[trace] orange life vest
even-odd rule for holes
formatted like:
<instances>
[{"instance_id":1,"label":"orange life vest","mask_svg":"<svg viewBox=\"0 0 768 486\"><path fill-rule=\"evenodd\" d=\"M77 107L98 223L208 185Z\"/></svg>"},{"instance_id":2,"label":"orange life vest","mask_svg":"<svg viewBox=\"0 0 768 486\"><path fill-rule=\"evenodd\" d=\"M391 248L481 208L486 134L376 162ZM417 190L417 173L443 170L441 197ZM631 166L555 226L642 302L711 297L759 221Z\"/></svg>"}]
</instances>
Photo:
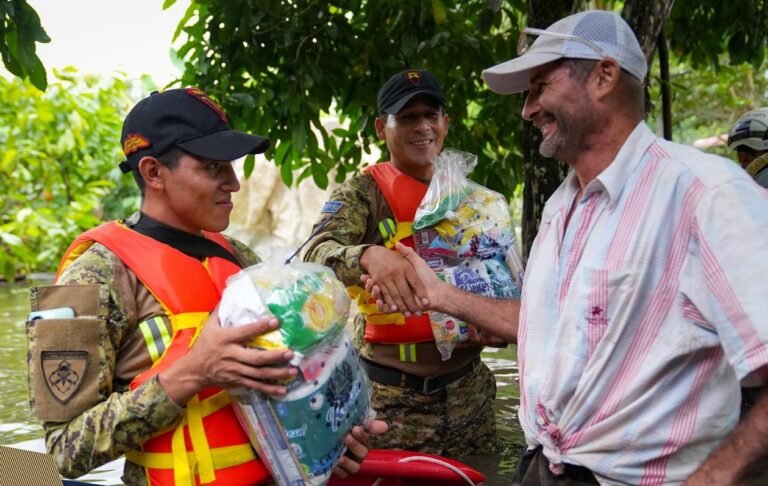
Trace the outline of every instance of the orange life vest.
<instances>
[{"instance_id":1,"label":"orange life vest","mask_svg":"<svg viewBox=\"0 0 768 486\"><path fill-rule=\"evenodd\" d=\"M395 222L389 220L378 223L387 248L394 249L395 243L399 242L411 248L415 247L412 228L412 223L417 209L427 190L428 186L404 173L389 163L379 163L365 169L372 175L390 207L395 218ZM358 286L349 288L349 292L358 304L359 311L365 315L366 321L365 338L366 342L385 344L400 344L426 342L434 340L428 313L424 313L420 316L405 317L403 313L383 313L379 312L371 295Z\"/></svg>"},{"instance_id":2,"label":"orange life vest","mask_svg":"<svg viewBox=\"0 0 768 486\"><path fill-rule=\"evenodd\" d=\"M240 267L225 259L211 256L202 262L151 238L140 234L117 222L108 222L84 233L72 243L61 262L57 275L95 242L101 243L117 255L157 299L169 318L173 329L173 337L150 369L134 378L130 386L134 389L169 366L188 352L207 317L219 302L227 277L237 272ZM162 432L144 443L141 451L132 451L126 454L126 459L144 467L150 485L208 484L241 486L262 484L271 481L270 473L255 454L247 434L239 424L228 394L222 389L210 387L203 390L187 403L185 415L177 426ZM206 233L205 237L232 251L229 243L219 233Z\"/></svg>"}]
</instances>

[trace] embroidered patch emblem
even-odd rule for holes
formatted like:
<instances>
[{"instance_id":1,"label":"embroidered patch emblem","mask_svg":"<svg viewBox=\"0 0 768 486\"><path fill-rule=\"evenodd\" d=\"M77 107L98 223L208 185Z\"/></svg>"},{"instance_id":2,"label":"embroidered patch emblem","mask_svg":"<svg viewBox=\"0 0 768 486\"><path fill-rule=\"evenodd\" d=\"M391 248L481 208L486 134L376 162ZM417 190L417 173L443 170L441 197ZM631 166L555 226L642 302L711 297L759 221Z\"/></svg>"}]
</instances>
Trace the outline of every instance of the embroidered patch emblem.
<instances>
[{"instance_id":1,"label":"embroidered patch emblem","mask_svg":"<svg viewBox=\"0 0 768 486\"><path fill-rule=\"evenodd\" d=\"M52 394L60 403L65 404L74 396L81 386L84 380L88 364L88 353L85 351L43 351L41 354L41 362L45 382Z\"/></svg>"},{"instance_id":2,"label":"embroidered patch emblem","mask_svg":"<svg viewBox=\"0 0 768 486\"><path fill-rule=\"evenodd\" d=\"M187 93L203 103L217 113L217 114L224 123L228 123L228 118L219 104L211 99L206 93L201 90L197 88L187 88L186 91Z\"/></svg>"},{"instance_id":3,"label":"embroidered patch emblem","mask_svg":"<svg viewBox=\"0 0 768 486\"><path fill-rule=\"evenodd\" d=\"M148 147L152 144L145 137L139 134L128 134L124 143L123 150L125 155L127 156L140 150Z\"/></svg>"},{"instance_id":4,"label":"embroidered patch emblem","mask_svg":"<svg viewBox=\"0 0 768 486\"><path fill-rule=\"evenodd\" d=\"M334 214L338 212L345 203L338 201L327 201L322 208L321 213Z\"/></svg>"},{"instance_id":5,"label":"embroidered patch emblem","mask_svg":"<svg viewBox=\"0 0 768 486\"><path fill-rule=\"evenodd\" d=\"M417 71L407 71L404 75L405 79L409 81L412 85L416 86L420 84L421 80L421 73Z\"/></svg>"}]
</instances>

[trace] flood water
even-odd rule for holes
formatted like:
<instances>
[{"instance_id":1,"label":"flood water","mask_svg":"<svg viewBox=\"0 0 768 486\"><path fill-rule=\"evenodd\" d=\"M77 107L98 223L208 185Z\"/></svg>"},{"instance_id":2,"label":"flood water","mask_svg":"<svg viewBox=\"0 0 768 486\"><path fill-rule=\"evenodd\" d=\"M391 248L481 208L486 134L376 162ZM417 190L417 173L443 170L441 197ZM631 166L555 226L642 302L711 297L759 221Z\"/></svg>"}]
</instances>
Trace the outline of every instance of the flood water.
<instances>
[{"instance_id":1,"label":"flood water","mask_svg":"<svg viewBox=\"0 0 768 486\"><path fill-rule=\"evenodd\" d=\"M0 320L2 327L0 334L0 378L3 388L0 398L0 445L11 444L43 437L42 429L33 417L29 408L26 363L25 318L29 311L26 288L0 286ZM492 455L459 458L487 475L486 485L491 486L510 483L518 455L524 441L517 417L519 394L517 382L518 374L515 346L502 349L490 349L483 354L483 359L496 376L497 388L496 412L500 449L498 454Z\"/></svg>"}]
</instances>

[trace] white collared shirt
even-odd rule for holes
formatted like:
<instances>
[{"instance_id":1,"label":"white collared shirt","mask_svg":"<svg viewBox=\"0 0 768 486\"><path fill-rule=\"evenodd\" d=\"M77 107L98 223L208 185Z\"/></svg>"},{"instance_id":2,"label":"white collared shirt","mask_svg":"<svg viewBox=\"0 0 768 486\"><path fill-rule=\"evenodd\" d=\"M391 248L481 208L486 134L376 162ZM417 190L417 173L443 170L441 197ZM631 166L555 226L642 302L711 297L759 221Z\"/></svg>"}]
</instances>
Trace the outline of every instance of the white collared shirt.
<instances>
[{"instance_id":1,"label":"white collared shirt","mask_svg":"<svg viewBox=\"0 0 768 486\"><path fill-rule=\"evenodd\" d=\"M589 467L603 484L674 484L684 481L735 426L739 411L739 384L761 384L768 378L768 195L731 161L657 138L642 122L628 138L614 161L585 188L566 227L566 219L579 189L573 171L547 202L526 269L519 340L521 401L520 418L529 446L541 445L552 464L570 463Z\"/></svg>"}]
</instances>

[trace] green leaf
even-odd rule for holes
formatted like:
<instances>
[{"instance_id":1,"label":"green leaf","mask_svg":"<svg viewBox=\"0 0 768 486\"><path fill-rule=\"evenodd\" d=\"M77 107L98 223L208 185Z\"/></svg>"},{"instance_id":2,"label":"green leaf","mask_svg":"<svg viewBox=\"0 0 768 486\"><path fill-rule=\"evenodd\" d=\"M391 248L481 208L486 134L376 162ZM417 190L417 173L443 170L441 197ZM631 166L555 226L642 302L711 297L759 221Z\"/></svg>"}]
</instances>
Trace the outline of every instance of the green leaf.
<instances>
[{"instance_id":1,"label":"green leaf","mask_svg":"<svg viewBox=\"0 0 768 486\"><path fill-rule=\"evenodd\" d=\"M432 0L432 13L435 24L441 24L445 23L447 18L446 9L441 0Z\"/></svg>"},{"instance_id":2,"label":"green leaf","mask_svg":"<svg viewBox=\"0 0 768 486\"><path fill-rule=\"evenodd\" d=\"M20 246L24 243L19 237L13 234L5 232L0 230L0 240L12 247Z\"/></svg>"},{"instance_id":3,"label":"green leaf","mask_svg":"<svg viewBox=\"0 0 768 486\"><path fill-rule=\"evenodd\" d=\"M177 25L177 26L172 37L172 42L176 41L181 32L183 31L187 24L189 20L197 11L199 6L197 2L192 1ZM179 56L183 58L187 51L192 48L191 43L187 43L188 47L185 49L183 48L179 50ZM193 35L189 37L194 38ZM181 53L183 49L184 53Z\"/></svg>"},{"instance_id":4,"label":"green leaf","mask_svg":"<svg viewBox=\"0 0 768 486\"><path fill-rule=\"evenodd\" d=\"M256 103L254 98L251 94L247 93L239 93L233 93L229 95L230 100L233 104L241 106L248 110L256 108Z\"/></svg>"},{"instance_id":5,"label":"green leaf","mask_svg":"<svg viewBox=\"0 0 768 486\"><path fill-rule=\"evenodd\" d=\"M280 168L281 178L286 185L290 187L293 181L293 177L292 164L288 163L284 163Z\"/></svg>"},{"instance_id":6,"label":"green leaf","mask_svg":"<svg viewBox=\"0 0 768 486\"><path fill-rule=\"evenodd\" d=\"M319 188L323 190L327 188L328 184L328 176L326 168L319 164L313 163L311 167L313 179Z\"/></svg>"},{"instance_id":7,"label":"green leaf","mask_svg":"<svg viewBox=\"0 0 768 486\"><path fill-rule=\"evenodd\" d=\"M293 149L298 156L301 156L304 150L306 143L307 134L305 129L303 126L296 124L292 131L292 139Z\"/></svg>"},{"instance_id":8,"label":"green leaf","mask_svg":"<svg viewBox=\"0 0 768 486\"><path fill-rule=\"evenodd\" d=\"M255 166L255 154L248 154L245 158L243 166L244 176L246 179L250 177L252 173Z\"/></svg>"},{"instance_id":9,"label":"green leaf","mask_svg":"<svg viewBox=\"0 0 768 486\"><path fill-rule=\"evenodd\" d=\"M176 3L176 0L164 0L162 7L163 11L167 9Z\"/></svg>"}]
</instances>

